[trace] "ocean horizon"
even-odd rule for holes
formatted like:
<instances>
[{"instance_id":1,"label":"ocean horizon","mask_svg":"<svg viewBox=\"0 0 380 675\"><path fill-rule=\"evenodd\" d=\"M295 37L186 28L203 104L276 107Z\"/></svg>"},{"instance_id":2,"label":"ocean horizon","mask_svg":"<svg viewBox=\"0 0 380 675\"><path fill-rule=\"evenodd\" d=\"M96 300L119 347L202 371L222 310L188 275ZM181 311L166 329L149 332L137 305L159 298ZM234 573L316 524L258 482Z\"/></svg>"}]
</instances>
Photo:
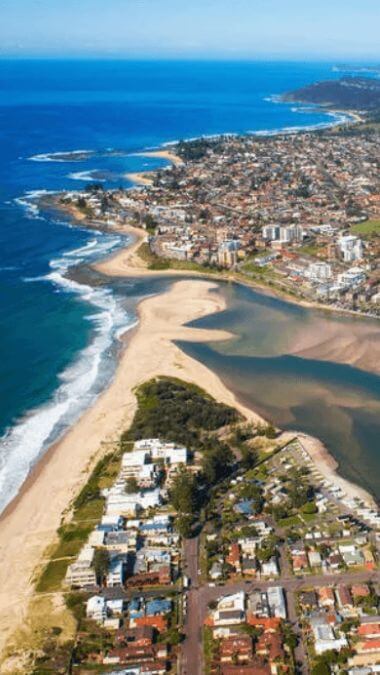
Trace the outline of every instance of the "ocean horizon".
<instances>
[{"instance_id":1,"label":"ocean horizon","mask_svg":"<svg viewBox=\"0 0 380 675\"><path fill-rule=\"evenodd\" d=\"M153 291L148 284L126 283L120 293L111 285L84 283L68 272L108 255L127 242L123 236L71 226L69 220L38 208L38 198L45 193L79 189L92 181L101 182L106 187L131 186L125 174L168 165L164 160L141 157L134 153L183 139L232 133L274 133L281 130L315 129L336 123L345 117L310 106L280 103L280 94L320 79L339 77L332 63L266 62L185 62L81 61L70 61L30 60L0 60L0 215L1 352L0 379L0 509L4 508L18 491L34 464L52 442L61 436L107 385L115 370L121 335L134 324L136 299Z\"/></svg>"}]
</instances>

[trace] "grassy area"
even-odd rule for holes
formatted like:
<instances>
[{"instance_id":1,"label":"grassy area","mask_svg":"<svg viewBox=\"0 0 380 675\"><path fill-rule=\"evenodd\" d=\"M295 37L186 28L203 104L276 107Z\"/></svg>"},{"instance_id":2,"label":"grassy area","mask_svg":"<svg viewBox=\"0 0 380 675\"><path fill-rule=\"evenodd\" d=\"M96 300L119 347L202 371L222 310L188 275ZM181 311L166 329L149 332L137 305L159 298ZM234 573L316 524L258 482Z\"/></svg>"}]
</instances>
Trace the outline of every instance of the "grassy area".
<instances>
[{"instance_id":1,"label":"grassy area","mask_svg":"<svg viewBox=\"0 0 380 675\"><path fill-rule=\"evenodd\" d=\"M306 244L301 247L297 252L301 254L312 256L314 257L319 256L323 253L325 247L313 244Z\"/></svg>"},{"instance_id":2,"label":"grassy area","mask_svg":"<svg viewBox=\"0 0 380 675\"><path fill-rule=\"evenodd\" d=\"M380 219L368 220L364 222L353 225L350 230L353 234L360 235L364 237L372 237L377 235L380 236Z\"/></svg>"},{"instance_id":3,"label":"grassy area","mask_svg":"<svg viewBox=\"0 0 380 675\"><path fill-rule=\"evenodd\" d=\"M111 484L116 477L120 464L121 452L119 448L113 453L109 453L98 462L88 480L74 501L73 516L70 522L60 527L58 531L58 542L52 549L49 556L50 559L37 581L36 588L37 592L54 592L60 590L68 566L87 540L90 533L103 514L104 502L100 492L102 488Z\"/></svg>"},{"instance_id":4,"label":"grassy area","mask_svg":"<svg viewBox=\"0 0 380 675\"><path fill-rule=\"evenodd\" d=\"M279 527L289 527L298 526L302 524L302 522L297 514L296 516L291 516L290 517L281 519L278 523Z\"/></svg>"},{"instance_id":5,"label":"grassy area","mask_svg":"<svg viewBox=\"0 0 380 675\"><path fill-rule=\"evenodd\" d=\"M66 573L67 568L71 561L69 558L64 560L53 560L48 563L44 569L40 577L36 586L36 590L41 593L46 592L52 592L59 591L61 587L62 581Z\"/></svg>"},{"instance_id":6,"label":"grassy area","mask_svg":"<svg viewBox=\"0 0 380 675\"><path fill-rule=\"evenodd\" d=\"M203 646L204 668L205 675L211 672L211 666L217 647L217 642L213 638L213 634L212 629L207 626L203 628Z\"/></svg>"},{"instance_id":7,"label":"grassy area","mask_svg":"<svg viewBox=\"0 0 380 675\"><path fill-rule=\"evenodd\" d=\"M272 268L267 265L265 266L261 266L257 264L257 259L250 259L242 265L241 270L244 274L257 276L264 279L269 277L270 278L275 276Z\"/></svg>"}]
</instances>

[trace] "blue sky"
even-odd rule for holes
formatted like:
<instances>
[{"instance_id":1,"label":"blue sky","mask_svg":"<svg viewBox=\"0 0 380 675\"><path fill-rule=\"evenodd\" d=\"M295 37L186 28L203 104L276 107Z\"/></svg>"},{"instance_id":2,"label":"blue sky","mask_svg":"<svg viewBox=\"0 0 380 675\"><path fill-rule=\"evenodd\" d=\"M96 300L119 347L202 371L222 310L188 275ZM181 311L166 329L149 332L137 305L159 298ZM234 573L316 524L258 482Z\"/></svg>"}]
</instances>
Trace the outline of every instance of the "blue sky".
<instances>
[{"instance_id":1,"label":"blue sky","mask_svg":"<svg viewBox=\"0 0 380 675\"><path fill-rule=\"evenodd\" d=\"M174 58L179 57L256 58L276 57L301 58L380 59L380 0L0 0L0 54L7 55L101 56L152 57Z\"/></svg>"}]
</instances>

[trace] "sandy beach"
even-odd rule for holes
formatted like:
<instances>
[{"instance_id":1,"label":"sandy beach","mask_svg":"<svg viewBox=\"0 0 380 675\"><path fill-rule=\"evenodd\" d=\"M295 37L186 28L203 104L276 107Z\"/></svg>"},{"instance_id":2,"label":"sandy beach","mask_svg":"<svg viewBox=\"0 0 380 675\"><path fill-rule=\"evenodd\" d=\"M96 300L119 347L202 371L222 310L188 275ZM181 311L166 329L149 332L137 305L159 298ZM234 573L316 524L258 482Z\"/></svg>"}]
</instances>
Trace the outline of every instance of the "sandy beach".
<instances>
[{"instance_id":1,"label":"sandy beach","mask_svg":"<svg viewBox=\"0 0 380 675\"><path fill-rule=\"evenodd\" d=\"M120 434L130 423L136 408L134 388L150 378L159 375L175 376L202 386L218 400L237 407L253 423L262 420L254 412L240 405L218 377L204 366L186 355L173 344L173 340L203 341L229 338L229 334L221 331L211 331L184 327L184 323L224 309L224 301L215 291L215 284L199 280L191 282L191 292L187 281L179 281L165 294L144 300L139 307L140 320L121 359L114 381L94 405L52 450L47 453L27 481L21 493L3 515L0 521L0 553L2 561L0 568L0 649L4 647L9 637L26 617L28 602L33 592L33 576L43 561L46 548L53 541L63 513L86 480L91 468L106 449L105 443L117 440Z\"/></svg>"},{"instance_id":2,"label":"sandy beach","mask_svg":"<svg viewBox=\"0 0 380 675\"><path fill-rule=\"evenodd\" d=\"M9 507L0 520L0 551L2 562L0 569L0 650L4 647L16 628L25 620L29 601L33 594L33 577L43 562L47 547L52 544L63 514L86 480L97 459L106 451L108 443L115 442L131 422L136 408L134 389L143 382L158 375L174 376L201 386L218 400L236 407L248 420L256 423L264 421L255 412L240 404L215 373L185 354L174 344L175 340L195 341L226 340L231 335L223 331L189 328L183 324L224 309L224 300L217 290L218 286L208 280L177 281L166 293L142 301L139 306L139 325L135 328L122 357L114 379L110 386L59 443L48 452L27 481L19 496ZM363 498L370 502L371 498L365 491L336 475L336 463L319 441L303 435L302 442L323 475L329 480L340 485L349 496Z\"/></svg>"},{"instance_id":3,"label":"sandy beach","mask_svg":"<svg viewBox=\"0 0 380 675\"><path fill-rule=\"evenodd\" d=\"M172 150L158 149L160 150L149 151L137 153L134 155L137 156L159 158L167 160L176 166L180 166L184 164L183 160L176 154Z\"/></svg>"},{"instance_id":4,"label":"sandy beach","mask_svg":"<svg viewBox=\"0 0 380 675\"><path fill-rule=\"evenodd\" d=\"M150 151L135 153L135 156L157 158L164 159L176 166L180 166L184 164L182 159L172 151L161 149L163 150ZM124 174L126 178L138 186L151 186L153 182L154 172L147 170L149 171Z\"/></svg>"}]
</instances>

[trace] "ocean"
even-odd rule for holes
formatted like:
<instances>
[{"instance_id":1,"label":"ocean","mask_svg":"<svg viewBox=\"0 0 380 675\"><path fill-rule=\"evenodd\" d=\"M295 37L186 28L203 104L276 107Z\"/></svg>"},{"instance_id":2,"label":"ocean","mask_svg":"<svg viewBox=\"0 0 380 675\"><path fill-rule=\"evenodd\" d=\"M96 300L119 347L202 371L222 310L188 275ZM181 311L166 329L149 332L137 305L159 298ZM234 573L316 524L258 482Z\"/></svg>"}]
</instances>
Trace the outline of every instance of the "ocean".
<instances>
[{"instance_id":1,"label":"ocean","mask_svg":"<svg viewBox=\"0 0 380 675\"><path fill-rule=\"evenodd\" d=\"M126 242L122 237L70 226L70 222L39 210L35 201L41 193L78 188L92 180L101 181L107 186L129 186L125 173L165 165L165 161L135 156L136 152L180 139L224 133L271 132L276 130L325 126L338 118L312 107L279 103L277 98L281 93L324 78L339 77L332 64L306 63L170 62L1 60L0 65L0 398L0 510L17 492L34 464L51 442L58 438L104 388L114 372L121 334L135 323L135 299L154 291L160 286L129 282L120 288L77 282L66 276L68 270L111 253Z\"/></svg>"}]
</instances>

